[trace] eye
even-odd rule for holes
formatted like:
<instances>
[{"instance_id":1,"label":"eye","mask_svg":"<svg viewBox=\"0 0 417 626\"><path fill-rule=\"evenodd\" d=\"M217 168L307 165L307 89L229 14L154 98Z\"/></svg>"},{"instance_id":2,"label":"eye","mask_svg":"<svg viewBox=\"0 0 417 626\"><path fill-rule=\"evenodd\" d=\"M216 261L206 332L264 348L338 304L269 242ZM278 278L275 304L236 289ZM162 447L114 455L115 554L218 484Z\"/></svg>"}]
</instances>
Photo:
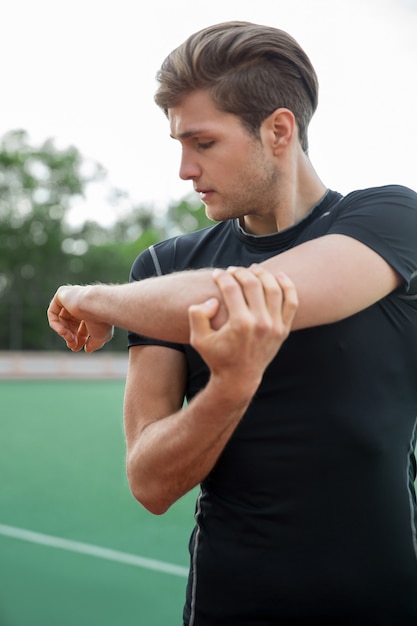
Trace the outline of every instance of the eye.
<instances>
[{"instance_id":1,"label":"eye","mask_svg":"<svg viewBox=\"0 0 417 626\"><path fill-rule=\"evenodd\" d=\"M200 150L206 150L210 148L214 143L214 141L209 141L211 142L198 142L197 144L197 148Z\"/></svg>"}]
</instances>

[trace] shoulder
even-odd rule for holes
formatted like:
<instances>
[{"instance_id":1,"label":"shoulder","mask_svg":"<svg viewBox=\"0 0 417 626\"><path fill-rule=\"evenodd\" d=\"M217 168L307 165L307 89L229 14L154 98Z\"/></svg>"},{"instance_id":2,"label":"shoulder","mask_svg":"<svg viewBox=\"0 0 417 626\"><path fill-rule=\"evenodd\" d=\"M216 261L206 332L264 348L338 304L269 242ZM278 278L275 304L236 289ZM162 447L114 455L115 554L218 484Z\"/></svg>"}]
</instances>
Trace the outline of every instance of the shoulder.
<instances>
[{"instance_id":1,"label":"shoulder","mask_svg":"<svg viewBox=\"0 0 417 626\"><path fill-rule=\"evenodd\" d=\"M210 266L214 248L221 245L233 235L230 222L223 222L194 232L172 237L157 243L138 255L132 267L131 279L136 280L146 277L170 273L192 267L196 268Z\"/></svg>"},{"instance_id":2,"label":"shoulder","mask_svg":"<svg viewBox=\"0 0 417 626\"><path fill-rule=\"evenodd\" d=\"M341 204L345 206L360 205L388 205L395 206L402 205L409 206L414 209L417 209L417 193L413 190L405 186L392 184L388 185L356 190L351 192L344 197Z\"/></svg>"},{"instance_id":3,"label":"shoulder","mask_svg":"<svg viewBox=\"0 0 417 626\"><path fill-rule=\"evenodd\" d=\"M158 258L164 273L175 271L180 271L187 268L192 268L207 267L212 266L213 252L219 248L227 244L234 235L231 221L224 221L210 227L168 239L157 244L153 248L153 252Z\"/></svg>"},{"instance_id":4,"label":"shoulder","mask_svg":"<svg viewBox=\"0 0 417 626\"><path fill-rule=\"evenodd\" d=\"M388 185L354 191L345 196L335 209L333 216L333 221L328 231L329 234L340 234L349 236L359 241L375 251L391 265L404 280L408 289L417 270L417 193L408 187L397 185Z\"/></svg>"},{"instance_id":5,"label":"shoulder","mask_svg":"<svg viewBox=\"0 0 417 626\"><path fill-rule=\"evenodd\" d=\"M332 211L334 225L338 227L343 224L367 225L373 229L388 229L394 226L397 230L412 229L417 228L417 193L408 187L397 185L388 185L352 191L342 198Z\"/></svg>"}]
</instances>

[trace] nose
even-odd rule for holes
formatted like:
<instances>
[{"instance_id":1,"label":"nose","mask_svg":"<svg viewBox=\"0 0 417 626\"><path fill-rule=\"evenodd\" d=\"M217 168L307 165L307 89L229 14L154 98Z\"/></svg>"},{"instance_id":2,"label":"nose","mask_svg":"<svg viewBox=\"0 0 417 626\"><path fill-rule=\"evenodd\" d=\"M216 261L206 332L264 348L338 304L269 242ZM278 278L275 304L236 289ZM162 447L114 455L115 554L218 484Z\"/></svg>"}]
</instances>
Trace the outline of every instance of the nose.
<instances>
[{"instance_id":1,"label":"nose","mask_svg":"<svg viewBox=\"0 0 417 626\"><path fill-rule=\"evenodd\" d=\"M179 177L183 180L193 180L198 179L201 175L201 168L195 156L191 154L191 150L183 149L182 152L179 173Z\"/></svg>"}]
</instances>

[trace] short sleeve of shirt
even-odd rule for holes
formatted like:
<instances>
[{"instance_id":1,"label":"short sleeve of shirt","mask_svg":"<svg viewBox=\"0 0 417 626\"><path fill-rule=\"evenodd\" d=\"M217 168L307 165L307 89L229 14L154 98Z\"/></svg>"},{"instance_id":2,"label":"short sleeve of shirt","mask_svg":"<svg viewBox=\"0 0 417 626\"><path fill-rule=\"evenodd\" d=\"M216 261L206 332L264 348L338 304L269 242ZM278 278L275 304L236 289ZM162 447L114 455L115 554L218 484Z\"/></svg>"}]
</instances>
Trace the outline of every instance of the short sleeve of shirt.
<instances>
[{"instance_id":1,"label":"short sleeve of shirt","mask_svg":"<svg viewBox=\"0 0 417 626\"><path fill-rule=\"evenodd\" d=\"M131 269L129 282L137 281L156 276L166 273L162 269L158 258L152 245L151 247L140 254L135 261ZM128 347L140 345L158 345L172 348L177 350L184 351L184 344L166 342L132 332L128 330ZM169 246L171 239L163 243L165 247Z\"/></svg>"},{"instance_id":2,"label":"short sleeve of shirt","mask_svg":"<svg viewBox=\"0 0 417 626\"><path fill-rule=\"evenodd\" d=\"M375 251L381 256L401 275L405 282L405 290L409 296L417 291L417 194L410 189L397 185L381 187L353 192L346 196L336 209L337 214L328 232L347 235L360 241Z\"/></svg>"}]
</instances>

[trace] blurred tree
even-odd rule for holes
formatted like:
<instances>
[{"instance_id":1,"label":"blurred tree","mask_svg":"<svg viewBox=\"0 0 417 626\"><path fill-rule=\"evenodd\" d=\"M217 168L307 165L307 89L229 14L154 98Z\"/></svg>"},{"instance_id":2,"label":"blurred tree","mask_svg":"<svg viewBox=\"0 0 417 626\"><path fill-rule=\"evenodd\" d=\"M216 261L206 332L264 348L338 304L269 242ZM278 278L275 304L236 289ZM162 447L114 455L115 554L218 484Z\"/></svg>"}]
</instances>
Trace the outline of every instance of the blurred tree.
<instances>
[{"instance_id":1,"label":"blurred tree","mask_svg":"<svg viewBox=\"0 0 417 626\"><path fill-rule=\"evenodd\" d=\"M46 320L46 310L50 300L58 285L67 283L84 284L99 282L121 283L128 280L131 264L140 252L161 239L212 225L205 214L204 207L195 194L189 195L178 203L172 203L164 215L159 215L151 208L133 206L125 192L112 189L110 195L116 214L119 204L124 203L122 214L111 227L104 227L96 222L86 221L80 226L71 226L68 216L75 201L85 198L87 189L91 183L105 183L107 174L99 164L86 161L74 146L59 150L50 138L38 146L31 145L28 135L24 130L15 130L4 135L0 141L0 350L31 350L66 349L64 342L51 331ZM106 346L105 350L124 350L126 346L126 332L117 330L114 341Z\"/></svg>"},{"instance_id":2,"label":"blurred tree","mask_svg":"<svg viewBox=\"0 0 417 626\"><path fill-rule=\"evenodd\" d=\"M32 349L40 346L51 347L51 335L45 324L45 308L57 281L69 271L70 258L62 248L66 225L64 220L72 199L83 194L85 187L90 180L98 179L103 173L98 165L88 176L83 175L82 168L83 162L78 151L72 147L65 150L57 150L50 139L38 147L30 147L26 131L8 132L2 139L0 146L0 287L1 295L0 324L0 347L4 349Z\"/></svg>"},{"instance_id":3,"label":"blurred tree","mask_svg":"<svg viewBox=\"0 0 417 626\"><path fill-rule=\"evenodd\" d=\"M52 141L48 140L38 147L31 146L26 131L18 130L5 134L0 143L0 349L8 350L65 348L64 344L49 328L46 322L46 308L57 286L64 283L82 283L98 281L123 282L127 280L132 259L138 252L132 250L132 241L137 240L135 248L139 247L145 231L151 244L159 238L158 231L150 229L153 216L138 208L109 230L93 222L86 223L80 228L71 227L66 219L74 201L84 196L88 185L105 179L105 171L99 164L86 162L76 148L57 149ZM118 349L116 341L109 349Z\"/></svg>"},{"instance_id":4,"label":"blurred tree","mask_svg":"<svg viewBox=\"0 0 417 626\"><path fill-rule=\"evenodd\" d=\"M204 204L199 199L195 193L191 193L178 203L172 203L168 208L165 226L166 232L166 236L172 236L176 234L183 234L204 228L213 225L213 222L206 216Z\"/></svg>"}]
</instances>

